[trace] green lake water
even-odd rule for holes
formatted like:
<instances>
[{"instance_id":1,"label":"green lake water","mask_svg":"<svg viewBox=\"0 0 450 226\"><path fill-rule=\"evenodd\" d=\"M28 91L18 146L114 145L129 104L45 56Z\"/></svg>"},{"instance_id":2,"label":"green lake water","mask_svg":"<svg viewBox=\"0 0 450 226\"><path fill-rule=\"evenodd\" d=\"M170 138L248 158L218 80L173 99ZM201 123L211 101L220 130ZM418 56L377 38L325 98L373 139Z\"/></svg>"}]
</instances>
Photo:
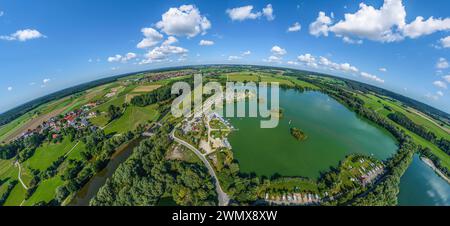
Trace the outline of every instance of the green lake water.
<instances>
[{"instance_id":1,"label":"green lake water","mask_svg":"<svg viewBox=\"0 0 450 226\"><path fill-rule=\"evenodd\" d=\"M415 156L412 163L401 179L400 187L400 191L398 198L399 205L406 206L432 206L436 205L443 206L441 205L450 206L450 185L446 181L441 178L417 156Z\"/></svg>"},{"instance_id":2,"label":"green lake water","mask_svg":"<svg viewBox=\"0 0 450 226\"><path fill-rule=\"evenodd\" d=\"M395 153L398 147L395 140L387 131L368 121L361 118L344 106L328 96L319 92L302 92L291 90L280 90L280 106L283 110L283 116L277 128L271 129L260 129L260 118L230 118L230 122L238 130L230 134L229 139L232 146L235 158L239 161L241 171L247 173L255 173L259 175L271 176L277 173L284 176L303 176L317 179L321 171L327 171L331 166L335 166L349 154L358 153L375 156L380 159L385 159ZM290 135L290 126L299 128L306 133L308 139L304 141L298 141Z\"/></svg>"}]
</instances>

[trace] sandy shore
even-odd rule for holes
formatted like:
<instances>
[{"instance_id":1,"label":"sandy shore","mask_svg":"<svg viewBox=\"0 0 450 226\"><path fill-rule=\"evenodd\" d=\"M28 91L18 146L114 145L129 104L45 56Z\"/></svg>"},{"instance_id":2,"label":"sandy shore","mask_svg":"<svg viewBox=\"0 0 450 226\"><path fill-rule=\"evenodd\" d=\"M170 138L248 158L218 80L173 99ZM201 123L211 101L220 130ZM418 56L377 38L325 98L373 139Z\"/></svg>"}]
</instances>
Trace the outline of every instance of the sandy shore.
<instances>
[{"instance_id":1,"label":"sandy shore","mask_svg":"<svg viewBox=\"0 0 450 226\"><path fill-rule=\"evenodd\" d=\"M439 176L445 180L450 184L450 178L449 178L437 168L431 160L427 158L423 157L421 157L421 160L427 165L435 171Z\"/></svg>"}]
</instances>

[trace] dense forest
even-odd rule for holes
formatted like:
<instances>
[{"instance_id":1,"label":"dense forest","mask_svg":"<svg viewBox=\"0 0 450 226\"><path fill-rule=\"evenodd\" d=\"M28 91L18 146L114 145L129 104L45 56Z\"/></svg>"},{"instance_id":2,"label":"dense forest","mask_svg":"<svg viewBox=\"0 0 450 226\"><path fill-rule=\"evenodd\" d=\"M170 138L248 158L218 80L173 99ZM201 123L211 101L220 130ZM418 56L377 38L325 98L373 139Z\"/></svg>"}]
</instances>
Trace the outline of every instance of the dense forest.
<instances>
[{"instance_id":1,"label":"dense forest","mask_svg":"<svg viewBox=\"0 0 450 226\"><path fill-rule=\"evenodd\" d=\"M100 189L96 196L92 199L90 204L96 206L140 206L157 205L159 200L165 197L172 197L175 202L179 205L217 205L217 199L216 194L212 180L204 166L177 161L166 160L165 155L166 151L171 143L168 135L172 127L166 124L157 131L155 136L142 142L139 147L135 149L132 156L117 169L112 178L108 179L104 186Z\"/></svg>"}]
</instances>

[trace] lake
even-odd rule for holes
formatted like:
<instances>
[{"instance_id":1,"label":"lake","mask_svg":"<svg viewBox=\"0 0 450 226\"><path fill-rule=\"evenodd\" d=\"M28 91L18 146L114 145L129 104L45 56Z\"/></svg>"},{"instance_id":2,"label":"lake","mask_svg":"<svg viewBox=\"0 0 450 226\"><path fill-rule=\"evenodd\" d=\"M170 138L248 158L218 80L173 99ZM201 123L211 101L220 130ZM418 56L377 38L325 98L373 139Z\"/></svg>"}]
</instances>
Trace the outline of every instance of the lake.
<instances>
[{"instance_id":1,"label":"lake","mask_svg":"<svg viewBox=\"0 0 450 226\"><path fill-rule=\"evenodd\" d=\"M406 206L434 206L436 205L443 206L441 205L450 206L450 185L445 180L440 177L416 155L412 163L403 176L402 175L400 186L400 192L398 196L399 205Z\"/></svg>"},{"instance_id":2,"label":"lake","mask_svg":"<svg viewBox=\"0 0 450 226\"><path fill-rule=\"evenodd\" d=\"M356 153L374 156L381 160L390 157L398 149L396 141L392 135L382 128L367 120L360 118L357 114L323 93L308 91L303 93L292 89L282 90L280 92L280 106L283 110L283 116L278 126L273 129L260 129L260 118L230 118L230 122L238 130L230 134L229 139L232 146L235 158L239 161L241 171L247 173L255 173L259 175L270 176L277 173L283 176L303 176L317 179L321 172L327 171L331 166L335 166L349 154ZM306 133L308 139L304 141L298 141L290 135L290 130L292 126L299 128Z\"/></svg>"}]
</instances>

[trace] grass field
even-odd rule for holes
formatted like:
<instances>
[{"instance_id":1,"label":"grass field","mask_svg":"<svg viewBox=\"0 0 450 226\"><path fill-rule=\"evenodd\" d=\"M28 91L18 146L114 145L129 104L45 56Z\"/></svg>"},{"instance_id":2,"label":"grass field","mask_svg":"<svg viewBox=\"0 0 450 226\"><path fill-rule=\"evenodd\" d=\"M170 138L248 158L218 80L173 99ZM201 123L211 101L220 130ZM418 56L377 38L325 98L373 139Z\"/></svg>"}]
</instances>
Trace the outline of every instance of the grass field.
<instances>
[{"instance_id":1,"label":"grass field","mask_svg":"<svg viewBox=\"0 0 450 226\"><path fill-rule=\"evenodd\" d=\"M270 182L270 184L261 188L263 190L258 193L265 192L267 188L267 190L281 190L292 191L296 188L299 188L298 192L311 192L318 193L318 187L316 182L312 180L300 178L281 178Z\"/></svg>"},{"instance_id":2,"label":"grass field","mask_svg":"<svg viewBox=\"0 0 450 226\"><path fill-rule=\"evenodd\" d=\"M25 197L26 191L22 186L19 181L19 183L17 183L11 192L4 204L4 206L18 206L21 204Z\"/></svg>"},{"instance_id":3,"label":"grass field","mask_svg":"<svg viewBox=\"0 0 450 226\"><path fill-rule=\"evenodd\" d=\"M29 159L23 163L23 167L29 167L33 169L37 169L43 171L47 169L50 165L60 157L63 156L73 148L76 142L70 142L70 140L66 138L60 143L55 144L51 143L45 143L35 151L35 154Z\"/></svg>"},{"instance_id":4,"label":"grass field","mask_svg":"<svg viewBox=\"0 0 450 226\"><path fill-rule=\"evenodd\" d=\"M150 92L159 88L160 87L162 86L160 85L147 85L145 86L139 86L134 89L133 89L132 93L143 93Z\"/></svg>"},{"instance_id":5,"label":"grass field","mask_svg":"<svg viewBox=\"0 0 450 226\"><path fill-rule=\"evenodd\" d=\"M60 177L59 175L56 176L47 180L42 181L39 185L39 186L35 191L31 197L22 204L25 206L31 206L41 201L48 202L55 198L56 192L56 188L60 186L64 183Z\"/></svg>"},{"instance_id":6,"label":"grass field","mask_svg":"<svg viewBox=\"0 0 450 226\"><path fill-rule=\"evenodd\" d=\"M220 77L224 78L228 78L228 81L241 82L259 82L260 79L259 78L258 73L248 72L240 72L238 73L231 73L225 74Z\"/></svg>"},{"instance_id":7,"label":"grass field","mask_svg":"<svg viewBox=\"0 0 450 226\"><path fill-rule=\"evenodd\" d=\"M265 75L261 76L260 77L261 82L266 82L268 83L273 82L277 82L281 85L285 85L292 86L294 85L294 83L287 79L283 77L279 76L263 76Z\"/></svg>"},{"instance_id":8,"label":"grass field","mask_svg":"<svg viewBox=\"0 0 450 226\"><path fill-rule=\"evenodd\" d=\"M119 134L134 130L139 124L143 124L149 121L154 121L158 119L159 115L156 105L152 105L145 107L138 107L132 106L128 107L122 116L109 124L105 129L105 134L115 133Z\"/></svg>"},{"instance_id":9,"label":"grass field","mask_svg":"<svg viewBox=\"0 0 450 226\"><path fill-rule=\"evenodd\" d=\"M315 90L319 90L320 88L310 83L300 80L293 78L289 78L291 77L287 78L288 79L295 84L301 87Z\"/></svg>"},{"instance_id":10,"label":"grass field","mask_svg":"<svg viewBox=\"0 0 450 226\"><path fill-rule=\"evenodd\" d=\"M13 164L13 160L4 160L0 159L0 180L5 183L2 183L4 184L9 181L14 180L16 180L18 175L18 170ZM5 185L1 185L3 186Z\"/></svg>"}]
</instances>

